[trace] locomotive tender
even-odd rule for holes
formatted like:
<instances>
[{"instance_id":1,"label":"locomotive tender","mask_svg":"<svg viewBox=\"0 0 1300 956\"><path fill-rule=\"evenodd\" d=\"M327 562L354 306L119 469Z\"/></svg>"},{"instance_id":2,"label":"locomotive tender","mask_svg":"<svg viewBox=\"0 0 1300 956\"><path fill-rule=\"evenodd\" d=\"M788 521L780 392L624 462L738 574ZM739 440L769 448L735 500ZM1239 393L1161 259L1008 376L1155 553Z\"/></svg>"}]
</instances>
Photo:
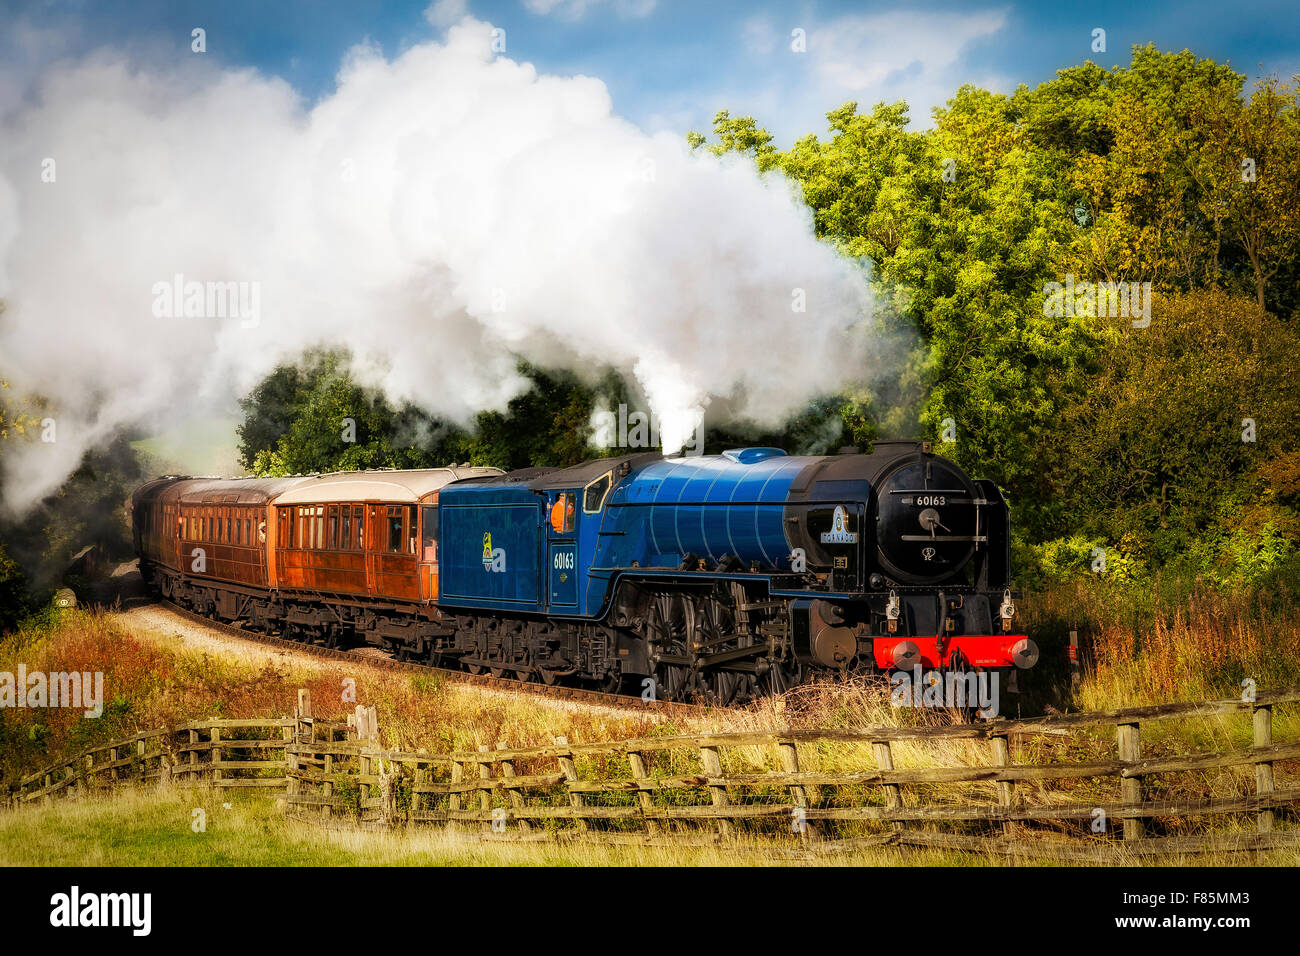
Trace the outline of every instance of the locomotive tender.
<instances>
[{"instance_id":1,"label":"locomotive tender","mask_svg":"<svg viewBox=\"0 0 1300 956\"><path fill-rule=\"evenodd\" d=\"M656 453L615 456L561 469L456 468L348 473L278 479L159 479L138 489L131 502L142 575L165 596L209 615L332 646L356 640L385 646L409 658L549 683L569 679L652 690L659 699L703 698L726 703L785 689L821 673L926 669L979 670L1033 666L1038 650L1026 635L1014 633L1008 509L993 482L972 479L924 442L879 442L870 454L790 456L775 448L742 448L714 456L666 458Z\"/></svg>"}]
</instances>

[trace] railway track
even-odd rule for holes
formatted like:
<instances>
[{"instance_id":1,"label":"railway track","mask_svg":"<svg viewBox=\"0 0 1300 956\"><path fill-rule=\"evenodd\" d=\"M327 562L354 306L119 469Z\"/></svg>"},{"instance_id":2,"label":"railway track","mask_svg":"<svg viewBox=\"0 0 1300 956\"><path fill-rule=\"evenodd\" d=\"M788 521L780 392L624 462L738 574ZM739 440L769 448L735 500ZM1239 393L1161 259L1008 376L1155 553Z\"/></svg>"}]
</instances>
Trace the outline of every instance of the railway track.
<instances>
[{"instance_id":1,"label":"railway track","mask_svg":"<svg viewBox=\"0 0 1300 956\"><path fill-rule=\"evenodd\" d=\"M730 709L675 701L646 701L634 696L560 685L543 685L506 678L470 674L466 672L412 661L401 660L374 648L366 647L349 650L330 648L268 635L213 619L159 597L154 597L151 602L187 620L239 639L287 650L300 651L319 658L369 666L384 670L440 675L450 680L475 686L526 693L542 698L603 705L619 709L664 714L700 715Z\"/></svg>"}]
</instances>

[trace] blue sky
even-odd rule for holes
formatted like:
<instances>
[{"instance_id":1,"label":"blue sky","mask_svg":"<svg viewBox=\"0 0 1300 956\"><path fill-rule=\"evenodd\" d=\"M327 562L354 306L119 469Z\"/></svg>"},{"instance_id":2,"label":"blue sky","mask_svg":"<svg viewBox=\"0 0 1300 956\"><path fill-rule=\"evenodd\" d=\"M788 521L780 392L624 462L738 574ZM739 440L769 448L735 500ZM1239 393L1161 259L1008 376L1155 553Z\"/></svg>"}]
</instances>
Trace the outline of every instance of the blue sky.
<instances>
[{"instance_id":1,"label":"blue sky","mask_svg":"<svg viewBox=\"0 0 1300 956\"><path fill-rule=\"evenodd\" d=\"M716 109L755 115L784 145L806 132L823 132L825 112L852 98L866 106L881 99L907 98L917 124L928 125L930 109L964 81L1003 91L1049 79L1055 70L1090 59L1107 66L1127 62L1131 44L1153 42L1164 50L1190 50L1229 63L1248 76L1276 72L1286 78L1300 70L1300 6L1291 2L1150 4L1096 0L1038 4L1019 2L930 3L918 2L697 2L669 0L446 0L435 14L428 0L325 2L318 0L148 0L96 3L85 0L1 0L0 25L10 38L0 43L11 65L0 73L0 108L21 98L19 78L65 55L78 55L101 45L123 47L149 58L188 54L190 29L201 25L207 32L208 56L223 65L249 66L284 77L310 101L329 91L344 51L367 39L390 54L440 33L438 22L456 14L459 7L506 30L506 56L535 64L541 72L594 75L608 84L617 112L648 130L707 129ZM1092 52L1092 30L1106 29L1106 52ZM807 35L807 52L792 52L792 30Z\"/></svg>"}]
</instances>

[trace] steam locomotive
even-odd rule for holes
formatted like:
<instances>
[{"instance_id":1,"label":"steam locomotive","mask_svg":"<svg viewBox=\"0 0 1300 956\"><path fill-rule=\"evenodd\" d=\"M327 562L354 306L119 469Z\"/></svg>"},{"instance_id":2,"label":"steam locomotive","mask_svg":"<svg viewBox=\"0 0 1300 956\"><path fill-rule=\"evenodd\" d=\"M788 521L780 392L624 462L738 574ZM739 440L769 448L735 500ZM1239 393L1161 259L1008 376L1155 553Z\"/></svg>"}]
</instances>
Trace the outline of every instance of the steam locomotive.
<instances>
[{"instance_id":1,"label":"steam locomotive","mask_svg":"<svg viewBox=\"0 0 1300 956\"><path fill-rule=\"evenodd\" d=\"M131 498L141 575L166 597L203 613L295 639L335 646L356 642L384 646L406 658L546 683L578 681L670 699L704 699L726 704L786 689L818 675L863 671L989 671L1032 667L1038 656L1033 641L1015 631L1007 504L992 481L972 479L924 442L877 442L870 454L791 456L776 448L743 448L711 456L673 458L641 453L601 459L568 468L513 471L462 467L408 471L374 471L273 479L162 478L144 485Z\"/></svg>"}]
</instances>

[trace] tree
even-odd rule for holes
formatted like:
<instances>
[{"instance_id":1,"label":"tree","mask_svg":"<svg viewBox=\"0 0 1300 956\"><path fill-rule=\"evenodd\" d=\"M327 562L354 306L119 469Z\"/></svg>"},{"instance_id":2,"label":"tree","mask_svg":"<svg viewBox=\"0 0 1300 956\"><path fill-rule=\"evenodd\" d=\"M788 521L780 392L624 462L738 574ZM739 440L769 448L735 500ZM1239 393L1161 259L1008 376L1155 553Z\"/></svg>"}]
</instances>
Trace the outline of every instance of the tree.
<instances>
[{"instance_id":1,"label":"tree","mask_svg":"<svg viewBox=\"0 0 1300 956\"><path fill-rule=\"evenodd\" d=\"M590 457L589 436L594 394L569 373L548 372L521 363L520 371L533 381L533 389L509 402L505 412L480 411L470 429L438 420L410 404L396 408L378 391L355 384L348 370L346 353L317 351L306 354L299 365L281 365L260 382L241 403L245 418L239 428L241 460L257 475L281 475L388 467L403 468L432 467L463 462L507 468L571 465Z\"/></svg>"},{"instance_id":2,"label":"tree","mask_svg":"<svg viewBox=\"0 0 1300 956\"><path fill-rule=\"evenodd\" d=\"M1083 402L1071 409L1064 424L1071 456L1065 489L1078 528L1113 543L1126 542L1127 548L1159 566L1194 551L1199 540L1223 539L1237 529L1258 533L1268 524L1293 538L1300 537L1300 511L1295 510L1300 439L1300 392L1277 384L1300 378L1300 335L1249 299L1215 289L1158 298L1149 328L1123 328L1104 353L1100 375Z\"/></svg>"}]
</instances>

